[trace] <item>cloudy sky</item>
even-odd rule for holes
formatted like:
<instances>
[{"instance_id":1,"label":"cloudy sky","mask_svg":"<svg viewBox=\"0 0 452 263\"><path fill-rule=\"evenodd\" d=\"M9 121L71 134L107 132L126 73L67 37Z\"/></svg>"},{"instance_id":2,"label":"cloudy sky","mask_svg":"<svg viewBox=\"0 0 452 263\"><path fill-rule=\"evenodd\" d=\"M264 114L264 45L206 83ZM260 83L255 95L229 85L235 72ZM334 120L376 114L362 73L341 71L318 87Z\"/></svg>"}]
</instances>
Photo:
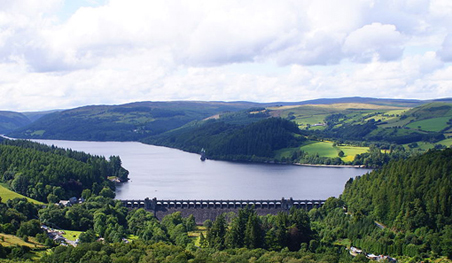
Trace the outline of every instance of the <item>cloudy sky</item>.
<instances>
[{"instance_id":1,"label":"cloudy sky","mask_svg":"<svg viewBox=\"0 0 452 263\"><path fill-rule=\"evenodd\" d=\"M245 1L225 0L188 1L124 0L0 0L0 110L27 111L70 108L84 105L101 104L119 104L136 101L196 100L234 101L243 100L260 102L297 101L319 98L358 96L369 97L426 99L452 97L452 0L341 0L283 1L249 0Z\"/></svg>"}]
</instances>

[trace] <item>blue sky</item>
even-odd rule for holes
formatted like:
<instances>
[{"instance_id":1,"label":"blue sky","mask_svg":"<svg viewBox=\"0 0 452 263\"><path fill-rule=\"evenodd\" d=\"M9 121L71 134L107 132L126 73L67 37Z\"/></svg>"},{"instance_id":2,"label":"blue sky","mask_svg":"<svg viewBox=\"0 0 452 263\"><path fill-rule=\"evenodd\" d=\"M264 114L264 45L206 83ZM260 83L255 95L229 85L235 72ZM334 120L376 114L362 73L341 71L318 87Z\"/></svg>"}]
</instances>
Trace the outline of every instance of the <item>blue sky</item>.
<instances>
[{"instance_id":1,"label":"blue sky","mask_svg":"<svg viewBox=\"0 0 452 263\"><path fill-rule=\"evenodd\" d=\"M53 0L40 1L30 0L0 1L0 110L27 111L70 108L96 104L119 104L136 101L200 100L231 101L245 100L260 102L285 101L301 101L310 99L355 96L389 98L429 99L452 97L452 2L448 0L383 0L249 1L220 0L216 1L92 0L75 1Z\"/></svg>"}]
</instances>

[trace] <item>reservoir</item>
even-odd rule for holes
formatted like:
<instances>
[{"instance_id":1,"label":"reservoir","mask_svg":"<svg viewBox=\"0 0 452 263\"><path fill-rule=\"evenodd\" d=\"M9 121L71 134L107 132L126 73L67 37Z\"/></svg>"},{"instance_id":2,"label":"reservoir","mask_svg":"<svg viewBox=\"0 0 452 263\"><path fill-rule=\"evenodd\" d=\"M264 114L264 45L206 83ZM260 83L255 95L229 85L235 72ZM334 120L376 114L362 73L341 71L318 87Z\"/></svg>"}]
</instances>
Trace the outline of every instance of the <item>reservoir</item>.
<instances>
[{"instance_id":1,"label":"reservoir","mask_svg":"<svg viewBox=\"0 0 452 263\"><path fill-rule=\"evenodd\" d=\"M136 142L97 142L75 141L45 140L33 140L41 143L88 153L108 157L114 155L120 156L123 167L129 170L129 182L116 185L116 199L143 199L147 197L161 199L279 199L283 198L306 199L325 199L332 196L338 197L342 192L345 184L349 179L371 171L367 169L350 168L310 167L306 166L267 164L241 163L209 160L201 161L200 155L169 148L149 145Z\"/></svg>"}]
</instances>

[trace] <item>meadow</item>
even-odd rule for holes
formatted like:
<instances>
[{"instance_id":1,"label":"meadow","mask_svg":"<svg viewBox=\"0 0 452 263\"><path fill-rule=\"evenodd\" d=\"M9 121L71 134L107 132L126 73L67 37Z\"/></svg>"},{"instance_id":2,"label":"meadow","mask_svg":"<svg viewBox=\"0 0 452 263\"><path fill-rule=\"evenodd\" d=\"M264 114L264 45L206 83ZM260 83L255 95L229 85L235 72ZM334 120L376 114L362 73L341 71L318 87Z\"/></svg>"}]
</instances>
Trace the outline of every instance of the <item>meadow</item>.
<instances>
[{"instance_id":1,"label":"meadow","mask_svg":"<svg viewBox=\"0 0 452 263\"><path fill-rule=\"evenodd\" d=\"M44 203L38 201L27 197L17 193L7 188L8 187L4 184L0 184L0 197L2 201L3 202L7 202L5 201L10 200L16 198L25 198L29 201L36 204L44 205Z\"/></svg>"},{"instance_id":2,"label":"meadow","mask_svg":"<svg viewBox=\"0 0 452 263\"><path fill-rule=\"evenodd\" d=\"M438 132L443 130L447 128L449 125L448 123L451 118L451 116L445 116L443 117L434 118L423 120L417 121L410 123L406 126L412 129L417 129L425 131L429 131Z\"/></svg>"}]
</instances>

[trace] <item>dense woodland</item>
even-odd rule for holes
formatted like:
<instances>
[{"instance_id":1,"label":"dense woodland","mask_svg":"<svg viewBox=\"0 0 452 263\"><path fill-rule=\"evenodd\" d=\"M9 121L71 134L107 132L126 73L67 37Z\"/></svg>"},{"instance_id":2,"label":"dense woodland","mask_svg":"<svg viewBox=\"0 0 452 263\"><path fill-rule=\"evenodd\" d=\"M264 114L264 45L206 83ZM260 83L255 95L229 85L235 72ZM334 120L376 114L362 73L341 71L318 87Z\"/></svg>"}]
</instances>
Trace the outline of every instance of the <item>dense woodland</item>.
<instances>
[{"instance_id":1,"label":"dense woodland","mask_svg":"<svg viewBox=\"0 0 452 263\"><path fill-rule=\"evenodd\" d=\"M452 257L452 219L451 215L452 203L451 191L452 169L452 148L441 151L435 150L423 155L404 161L400 160L391 162L382 169L363 176L347 183L342 198L345 202L349 213L355 217L367 217L379 222L388 227L387 236L380 235L360 238L362 244L368 246L378 246L377 254L387 251L400 253L405 244L408 253L412 255L422 255L431 254Z\"/></svg>"},{"instance_id":2,"label":"dense woodland","mask_svg":"<svg viewBox=\"0 0 452 263\"><path fill-rule=\"evenodd\" d=\"M273 160L274 151L282 148L291 147L296 147L306 139L300 133L298 126L293 122L279 118L263 118L259 115L249 114L250 123L247 125L235 124L222 120L213 120L185 129L181 132L170 133L154 138L147 138L145 142L158 145L163 145L182 149L193 152L198 152L203 148L206 150L208 158L217 159L240 160L246 161Z\"/></svg>"},{"instance_id":3,"label":"dense woodland","mask_svg":"<svg viewBox=\"0 0 452 263\"><path fill-rule=\"evenodd\" d=\"M88 190L98 194L106 187L111 191L115 191L115 184L107 177L115 177L122 181L127 181L128 171L122 167L120 158L116 156L111 156L108 160L103 157L90 155L82 152L61 149L56 147L50 147L45 145L23 140L5 140L0 143L0 182L5 183L11 187L14 191L21 194L43 202L56 202L60 200L66 200L71 197L75 197L79 198L84 190Z\"/></svg>"},{"instance_id":4,"label":"dense woodland","mask_svg":"<svg viewBox=\"0 0 452 263\"><path fill-rule=\"evenodd\" d=\"M329 198L323 206L309 211L292 209L288 212L275 215L258 216L252 206L235 213L224 214L213 221L207 220L197 240L188 235L198 228L193 216L185 218L176 212L158 220L153 214L142 209L127 210L120 202L113 199L114 193L108 186L108 180L98 192L93 188L84 188L79 195L87 201L67 207L50 204L44 207L29 202L25 199L16 199L0 202L0 233L16 235L24 240L37 240L44 248L33 248L22 246L0 246L0 258L9 259L15 262L26 259L42 262L260 262L368 262L363 255L352 257L345 248L351 245L370 253L389 255L403 261L413 262L443 257L452 258L451 186L452 166L451 161L452 149L432 151L406 160L392 161L380 169L348 182L340 198ZM16 148L36 156L33 161L44 167L48 165L47 160L36 153L50 154L55 160L56 167L71 166L67 158L88 164L91 156L23 141L5 141L2 145L1 152L8 152L12 163L17 165L23 162L24 167L32 167ZM47 237L46 233L40 228L41 224L61 229L82 231L78 247L59 245ZM64 188L55 182L61 177L44 177L48 185ZM18 171L28 176L25 168L18 167L11 184L13 188ZM53 248L48 252L36 256L35 252L48 248ZM30 197L35 193L27 189L23 192ZM46 169L34 172L43 176ZM65 155L78 157L59 158ZM2 173L9 175L9 169Z\"/></svg>"},{"instance_id":5,"label":"dense woodland","mask_svg":"<svg viewBox=\"0 0 452 263\"><path fill-rule=\"evenodd\" d=\"M16 138L54 139L77 140L100 141L137 141L144 138L178 128L190 122L203 119L221 112L230 111L235 111L252 107L255 103L187 102L138 102L122 105L111 105L87 106L63 111L59 111L47 114L28 125L22 125L7 135Z\"/></svg>"},{"instance_id":6,"label":"dense woodland","mask_svg":"<svg viewBox=\"0 0 452 263\"><path fill-rule=\"evenodd\" d=\"M31 123L31 121L24 115L20 113L14 112L4 111L0 111L0 134L3 134L8 133L16 129L27 125Z\"/></svg>"},{"instance_id":7,"label":"dense woodland","mask_svg":"<svg viewBox=\"0 0 452 263\"><path fill-rule=\"evenodd\" d=\"M372 168L378 167L390 160L409 157L431 148L443 148L451 146L452 142L448 139L452 133L452 104L450 99L430 101L392 100L365 98L343 98L337 99L295 103L265 104L246 102L141 102L120 105L107 105L89 106L43 114L38 119L29 114L0 112L0 125L21 124L8 135L17 138L25 138L110 141L140 141L146 143L176 148L191 152L198 153L204 148L207 158L241 161L338 165L360 165ZM341 147L330 147L329 151L322 151L322 147L305 151L305 146L318 142L332 142L337 145L372 148L368 153L350 150L350 154L341 152ZM28 117L33 122L28 124L21 122ZM383 155L375 154L375 148L383 151Z\"/></svg>"}]
</instances>

